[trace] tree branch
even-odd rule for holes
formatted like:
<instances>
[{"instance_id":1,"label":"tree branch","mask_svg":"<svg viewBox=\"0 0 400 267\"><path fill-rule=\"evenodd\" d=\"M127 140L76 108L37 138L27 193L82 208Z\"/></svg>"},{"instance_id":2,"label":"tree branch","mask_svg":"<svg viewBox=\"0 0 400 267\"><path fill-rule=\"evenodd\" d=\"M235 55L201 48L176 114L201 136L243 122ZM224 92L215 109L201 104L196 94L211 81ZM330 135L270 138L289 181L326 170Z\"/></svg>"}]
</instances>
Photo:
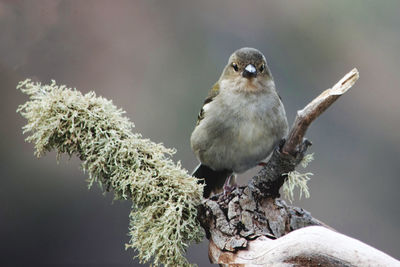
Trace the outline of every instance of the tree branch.
<instances>
[{"instance_id":1,"label":"tree branch","mask_svg":"<svg viewBox=\"0 0 400 267\"><path fill-rule=\"evenodd\" d=\"M213 262L217 262L222 265L234 263L238 266L400 266L399 261L384 253L364 243L352 238L320 226L310 226L293 232L278 239L274 240L264 237L260 237L249 243L247 250L241 250L236 253L219 250L214 243L210 242L210 258Z\"/></svg>"},{"instance_id":2,"label":"tree branch","mask_svg":"<svg viewBox=\"0 0 400 267\"><path fill-rule=\"evenodd\" d=\"M359 78L359 71L355 68L348 73L338 82L331 88L324 91L304 108L298 111L294 122L286 142L283 147L282 150L284 153L293 155L296 151L301 143L306 132L311 123L319 116L330 106L342 95L352 87Z\"/></svg>"}]
</instances>

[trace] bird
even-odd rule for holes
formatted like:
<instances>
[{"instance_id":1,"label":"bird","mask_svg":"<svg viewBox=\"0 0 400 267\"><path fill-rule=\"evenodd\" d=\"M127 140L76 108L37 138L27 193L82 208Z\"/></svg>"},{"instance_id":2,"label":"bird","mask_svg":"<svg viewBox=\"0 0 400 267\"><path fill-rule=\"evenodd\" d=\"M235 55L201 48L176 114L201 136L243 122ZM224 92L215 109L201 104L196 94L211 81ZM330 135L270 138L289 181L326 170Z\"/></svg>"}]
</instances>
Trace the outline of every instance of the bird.
<instances>
[{"instance_id":1,"label":"bird","mask_svg":"<svg viewBox=\"0 0 400 267\"><path fill-rule=\"evenodd\" d=\"M267 158L278 144L288 134L288 124L284 107L275 87L274 80L264 55L258 50L254 48L244 47L233 52L219 79L210 90L199 113L195 127L190 138L191 147L195 155L200 162L191 175L205 182L203 197L208 198L213 193L223 192L230 184L234 184L236 175L241 173L262 163L262 160Z\"/></svg>"}]
</instances>

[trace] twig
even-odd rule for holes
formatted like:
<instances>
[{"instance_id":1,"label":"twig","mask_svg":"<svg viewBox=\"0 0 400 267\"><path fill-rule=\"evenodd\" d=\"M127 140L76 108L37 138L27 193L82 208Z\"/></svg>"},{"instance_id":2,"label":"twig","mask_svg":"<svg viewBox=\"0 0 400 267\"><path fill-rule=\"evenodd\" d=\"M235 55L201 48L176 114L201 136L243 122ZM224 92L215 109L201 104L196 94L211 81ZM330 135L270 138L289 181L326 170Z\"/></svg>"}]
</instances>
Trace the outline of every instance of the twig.
<instances>
[{"instance_id":1,"label":"twig","mask_svg":"<svg viewBox=\"0 0 400 267\"><path fill-rule=\"evenodd\" d=\"M324 91L304 108L298 111L294 122L286 142L283 147L282 150L283 153L294 155L298 149L298 147L302 142L309 125L331 105L343 94L351 88L359 78L359 71L355 68L348 73L337 83L331 88Z\"/></svg>"}]
</instances>

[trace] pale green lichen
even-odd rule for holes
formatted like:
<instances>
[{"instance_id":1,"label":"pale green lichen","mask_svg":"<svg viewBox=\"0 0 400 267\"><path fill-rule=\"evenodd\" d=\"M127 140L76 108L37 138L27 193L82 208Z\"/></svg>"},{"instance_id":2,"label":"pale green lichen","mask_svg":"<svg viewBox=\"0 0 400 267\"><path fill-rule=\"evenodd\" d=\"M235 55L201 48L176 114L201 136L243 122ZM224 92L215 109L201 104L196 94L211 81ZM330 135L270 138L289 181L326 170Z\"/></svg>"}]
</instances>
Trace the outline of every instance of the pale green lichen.
<instances>
[{"instance_id":1,"label":"pale green lichen","mask_svg":"<svg viewBox=\"0 0 400 267\"><path fill-rule=\"evenodd\" d=\"M283 183L282 190L285 198L287 198L291 203L294 199L294 191L297 186L299 189L299 199L301 199L303 194L307 198L311 197L310 196L309 189L307 183L310 180L313 173L307 172L309 173L300 173L297 171L294 171L287 173L287 180L286 178L284 185ZM304 168L306 168L311 161L313 161L314 157L314 153L312 153L304 156L304 157L300 163L300 165Z\"/></svg>"},{"instance_id":2,"label":"pale green lichen","mask_svg":"<svg viewBox=\"0 0 400 267\"><path fill-rule=\"evenodd\" d=\"M301 161L300 164L303 168L306 168L309 164L311 162L314 160L314 153L310 153L310 154L305 155Z\"/></svg>"},{"instance_id":3,"label":"pale green lichen","mask_svg":"<svg viewBox=\"0 0 400 267\"><path fill-rule=\"evenodd\" d=\"M155 265L176 266L185 266L190 265L183 255L190 242L202 240L203 232L196 218L197 214L196 208L201 202L203 186L177 163L173 162L171 158L175 151L153 142L132 131L134 126L112 102L102 97L98 97L92 92L84 95L75 89L59 86L54 81L49 85L35 83L28 79L18 84L17 88L29 96L30 100L16 110L29 121L23 128L25 133L30 131L30 136L25 139L35 144L35 153L38 157L53 149L58 152L58 156L64 153L77 156L83 161L82 167L89 175L89 188L95 182L108 191L113 191L116 199L132 199L132 210L130 216L130 241L125 248L134 248L141 262L151 262Z\"/></svg>"}]
</instances>

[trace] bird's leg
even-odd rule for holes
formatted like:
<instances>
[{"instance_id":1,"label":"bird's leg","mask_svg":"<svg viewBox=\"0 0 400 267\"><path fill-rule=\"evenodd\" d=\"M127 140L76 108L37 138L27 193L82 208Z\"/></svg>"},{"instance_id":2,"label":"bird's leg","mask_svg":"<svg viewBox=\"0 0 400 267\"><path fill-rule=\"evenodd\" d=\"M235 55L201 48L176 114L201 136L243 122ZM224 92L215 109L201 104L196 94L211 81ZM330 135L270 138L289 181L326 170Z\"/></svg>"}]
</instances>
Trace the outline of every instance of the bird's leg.
<instances>
[{"instance_id":1,"label":"bird's leg","mask_svg":"<svg viewBox=\"0 0 400 267\"><path fill-rule=\"evenodd\" d=\"M225 181L223 188L223 195L226 196L235 188L235 185L231 186L230 185L231 180L234 175L235 174L231 174Z\"/></svg>"}]
</instances>

